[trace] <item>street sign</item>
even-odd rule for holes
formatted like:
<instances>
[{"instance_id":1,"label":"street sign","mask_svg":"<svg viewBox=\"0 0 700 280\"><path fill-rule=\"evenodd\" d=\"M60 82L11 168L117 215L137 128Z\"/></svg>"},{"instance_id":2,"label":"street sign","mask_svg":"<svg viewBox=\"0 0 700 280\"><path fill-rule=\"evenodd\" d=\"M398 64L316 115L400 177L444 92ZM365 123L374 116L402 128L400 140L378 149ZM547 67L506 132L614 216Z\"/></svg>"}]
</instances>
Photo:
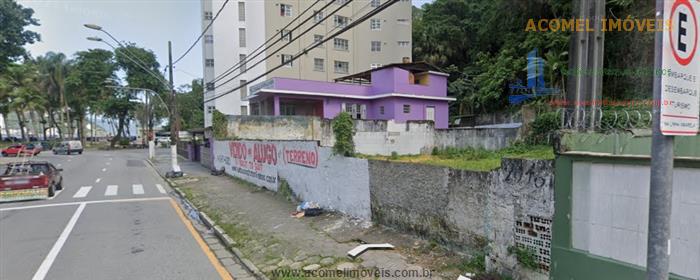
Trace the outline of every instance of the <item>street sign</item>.
<instances>
[{"instance_id":1,"label":"street sign","mask_svg":"<svg viewBox=\"0 0 700 280\"><path fill-rule=\"evenodd\" d=\"M670 22L670 28L664 30L663 39L663 63L661 88L662 92L661 99L657 101L661 111L661 132L665 135L692 136L697 134L699 129L700 101L700 54L697 55L699 32L696 12L700 12L698 0L672 0L665 1L664 14L664 22Z\"/></svg>"}]
</instances>

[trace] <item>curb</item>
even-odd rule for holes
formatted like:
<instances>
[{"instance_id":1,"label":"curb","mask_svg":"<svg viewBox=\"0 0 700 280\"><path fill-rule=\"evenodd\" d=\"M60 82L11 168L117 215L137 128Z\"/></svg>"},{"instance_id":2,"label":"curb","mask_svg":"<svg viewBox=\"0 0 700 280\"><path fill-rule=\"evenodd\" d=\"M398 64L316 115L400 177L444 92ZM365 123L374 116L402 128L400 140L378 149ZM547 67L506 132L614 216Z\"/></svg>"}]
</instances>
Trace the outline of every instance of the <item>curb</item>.
<instances>
[{"instance_id":1,"label":"curb","mask_svg":"<svg viewBox=\"0 0 700 280\"><path fill-rule=\"evenodd\" d=\"M240 250L236 247L237 243L232 238L226 234L224 230L220 227L205 213L196 208L194 204L186 198L184 194L179 188L177 183L170 179L165 177L159 173L149 158L147 161L158 175L162 177L173 189L178 197L183 201L190 205L198 213L201 220L208 228L212 229L219 240L224 243L227 249L232 252L242 266L256 278L260 280L269 280L257 267L253 262L243 256Z\"/></svg>"}]
</instances>

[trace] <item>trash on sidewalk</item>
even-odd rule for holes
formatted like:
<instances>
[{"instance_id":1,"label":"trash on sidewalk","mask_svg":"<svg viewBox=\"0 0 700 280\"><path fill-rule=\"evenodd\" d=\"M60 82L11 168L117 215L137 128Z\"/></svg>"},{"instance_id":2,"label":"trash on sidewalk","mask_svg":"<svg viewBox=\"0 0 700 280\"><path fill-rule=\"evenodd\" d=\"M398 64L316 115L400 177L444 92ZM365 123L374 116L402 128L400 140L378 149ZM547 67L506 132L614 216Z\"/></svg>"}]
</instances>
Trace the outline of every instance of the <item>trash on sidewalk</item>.
<instances>
[{"instance_id":1,"label":"trash on sidewalk","mask_svg":"<svg viewBox=\"0 0 700 280\"><path fill-rule=\"evenodd\" d=\"M292 217L300 218L306 216L317 216L321 214L322 213L322 209L317 203L313 202L302 202L298 207L297 205L296 211L292 212Z\"/></svg>"},{"instance_id":2,"label":"trash on sidewalk","mask_svg":"<svg viewBox=\"0 0 700 280\"><path fill-rule=\"evenodd\" d=\"M383 243L385 244L366 244L360 245L354 248L348 252L348 256L349 256L354 259L355 258L363 253L367 250L372 249L392 249L395 247L394 246L388 243Z\"/></svg>"},{"instance_id":3,"label":"trash on sidewalk","mask_svg":"<svg viewBox=\"0 0 700 280\"><path fill-rule=\"evenodd\" d=\"M459 275L458 279L456 280L473 280L470 278L474 276L474 274L472 273L466 273L463 275Z\"/></svg>"},{"instance_id":4,"label":"trash on sidewalk","mask_svg":"<svg viewBox=\"0 0 700 280\"><path fill-rule=\"evenodd\" d=\"M223 175L225 173L225 169L223 166L220 170L212 169L211 171L211 175L218 176Z\"/></svg>"}]
</instances>

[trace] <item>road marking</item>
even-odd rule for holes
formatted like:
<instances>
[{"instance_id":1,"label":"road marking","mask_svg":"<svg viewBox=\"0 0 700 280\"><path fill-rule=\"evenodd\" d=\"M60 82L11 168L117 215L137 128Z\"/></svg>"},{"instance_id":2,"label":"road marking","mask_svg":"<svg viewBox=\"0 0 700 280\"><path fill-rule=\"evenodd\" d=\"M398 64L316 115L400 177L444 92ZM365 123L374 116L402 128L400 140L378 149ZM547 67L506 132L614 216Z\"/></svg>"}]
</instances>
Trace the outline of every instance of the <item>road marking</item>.
<instances>
[{"instance_id":1,"label":"road marking","mask_svg":"<svg viewBox=\"0 0 700 280\"><path fill-rule=\"evenodd\" d=\"M174 200L170 199L171 206L174 208L178 215L189 231L209 260L221 278L227 280L233 280L232 276L231 276L221 264L205 242L195 229L191 223L186 217Z\"/></svg>"},{"instance_id":2,"label":"road marking","mask_svg":"<svg viewBox=\"0 0 700 280\"><path fill-rule=\"evenodd\" d=\"M101 180L101 178L97 178L95 182L95 183L99 183Z\"/></svg>"},{"instance_id":3,"label":"road marking","mask_svg":"<svg viewBox=\"0 0 700 280\"><path fill-rule=\"evenodd\" d=\"M104 196L112 196L117 195L118 190L118 186L116 185L111 185L107 186Z\"/></svg>"},{"instance_id":4,"label":"road marking","mask_svg":"<svg viewBox=\"0 0 700 280\"><path fill-rule=\"evenodd\" d=\"M140 198L122 199L100 200L89 201L73 202L60 203L50 204L46 204L26 206L13 207L5 208L0 208L0 212L18 210L32 209L39 208L54 207L65 206L78 205L83 203L90 204L114 203L133 202L150 201L167 200L171 197L151 197L149 198Z\"/></svg>"},{"instance_id":5,"label":"road marking","mask_svg":"<svg viewBox=\"0 0 700 280\"><path fill-rule=\"evenodd\" d=\"M59 190L55 191L54 196L52 197L47 198L48 200L52 200L58 196L63 190L62 188L61 190Z\"/></svg>"},{"instance_id":6,"label":"road marking","mask_svg":"<svg viewBox=\"0 0 700 280\"><path fill-rule=\"evenodd\" d=\"M106 162L106 165L110 165L110 162Z\"/></svg>"},{"instance_id":7,"label":"road marking","mask_svg":"<svg viewBox=\"0 0 700 280\"><path fill-rule=\"evenodd\" d=\"M167 193L166 192L162 185L158 184L156 184L156 186L159 192L163 194Z\"/></svg>"},{"instance_id":8,"label":"road marking","mask_svg":"<svg viewBox=\"0 0 700 280\"><path fill-rule=\"evenodd\" d=\"M133 185L132 186L132 190L133 194L137 195L144 194L144 192L143 185L139 184L135 184Z\"/></svg>"},{"instance_id":9,"label":"road marking","mask_svg":"<svg viewBox=\"0 0 700 280\"><path fill-rule=\"evenodd\" d=\"M46 276L48 272L59 253L62 247L65 243L68 237L78 220L86 205L83 201L76 210L61 234L47 255L34 275L32 280L43 280Z\"/></svg>"},{"instance_id":10,"label":"road marking","mask_svg":"<svg viewBox=\"0 0 700 280\"><path fill-rule=\"evenodd\" d=\"M61 167L63 165L59 163L60 164L55 165L58 167Z\"/></svg>"},{"instance_id":11,"label":"road marking","mask_svg":"<svg viewBox=\"0 0 700 280\"><path fill-rule=\"evenodd\" d=\"M82 198L86 197L90 190L91 190L92 186L84 186L80 188L73 197L74 198Z\"/></svg>"},{"instance_id":12,"label":"road marking","mask_svg":"<svg viewBox=\"0 0 700 280\"><path fill-rule=\"evenodd\" d=\"M102 168L102 172L106 172L107 169L106 168Z\"/></svg>"}]
</instances>

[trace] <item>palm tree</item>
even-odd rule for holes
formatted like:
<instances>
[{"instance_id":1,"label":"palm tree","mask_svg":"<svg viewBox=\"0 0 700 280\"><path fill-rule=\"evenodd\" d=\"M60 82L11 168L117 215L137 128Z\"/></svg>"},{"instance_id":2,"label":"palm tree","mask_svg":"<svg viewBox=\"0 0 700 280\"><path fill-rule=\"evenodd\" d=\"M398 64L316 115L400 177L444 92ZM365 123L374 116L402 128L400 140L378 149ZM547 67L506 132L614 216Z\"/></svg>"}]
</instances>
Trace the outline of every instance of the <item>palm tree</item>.
<instances>
[{"instance_id":1,"label":"palm tree","mask_svg":"<svg viewBox=\"0 0 700 280\"><path fill-rule=\"evenodd\" d=\"M60 129L64 123L64 113L68 115L67 104L65 96L65 81L70 69L70 62L63 53L48 52L46 55L38 57L36 60L40 73L42 90L47 93L49 104L47 111L51 127L55 127L58 131L59 137L64 138L63 132L67 129ZM59 122L56 122L55 113L59 113ZM70 119L69 115L65 120Z\"/></svg>"},{"instance_id":2,"label":"palm tree","mask_svg":"<svg viewBox=\"0 0 700 280\"><path fill-rule=\"evenodd\" d=\"M30 125L33 129L35 122L35 112L39 111L43 112L48 102L40 92L37 84L38 78L38 73L35 66L29 60L22 64L14 64L7 68L6 74L4 80L5 87L8 88L6 99L8 108L7 111L14 111L17 116L21 134L23 140L27 139L25 132L25 112L29 112L30 120ZM35 135L36 130L32 129Z\"/></svg>"}]
</instances>

